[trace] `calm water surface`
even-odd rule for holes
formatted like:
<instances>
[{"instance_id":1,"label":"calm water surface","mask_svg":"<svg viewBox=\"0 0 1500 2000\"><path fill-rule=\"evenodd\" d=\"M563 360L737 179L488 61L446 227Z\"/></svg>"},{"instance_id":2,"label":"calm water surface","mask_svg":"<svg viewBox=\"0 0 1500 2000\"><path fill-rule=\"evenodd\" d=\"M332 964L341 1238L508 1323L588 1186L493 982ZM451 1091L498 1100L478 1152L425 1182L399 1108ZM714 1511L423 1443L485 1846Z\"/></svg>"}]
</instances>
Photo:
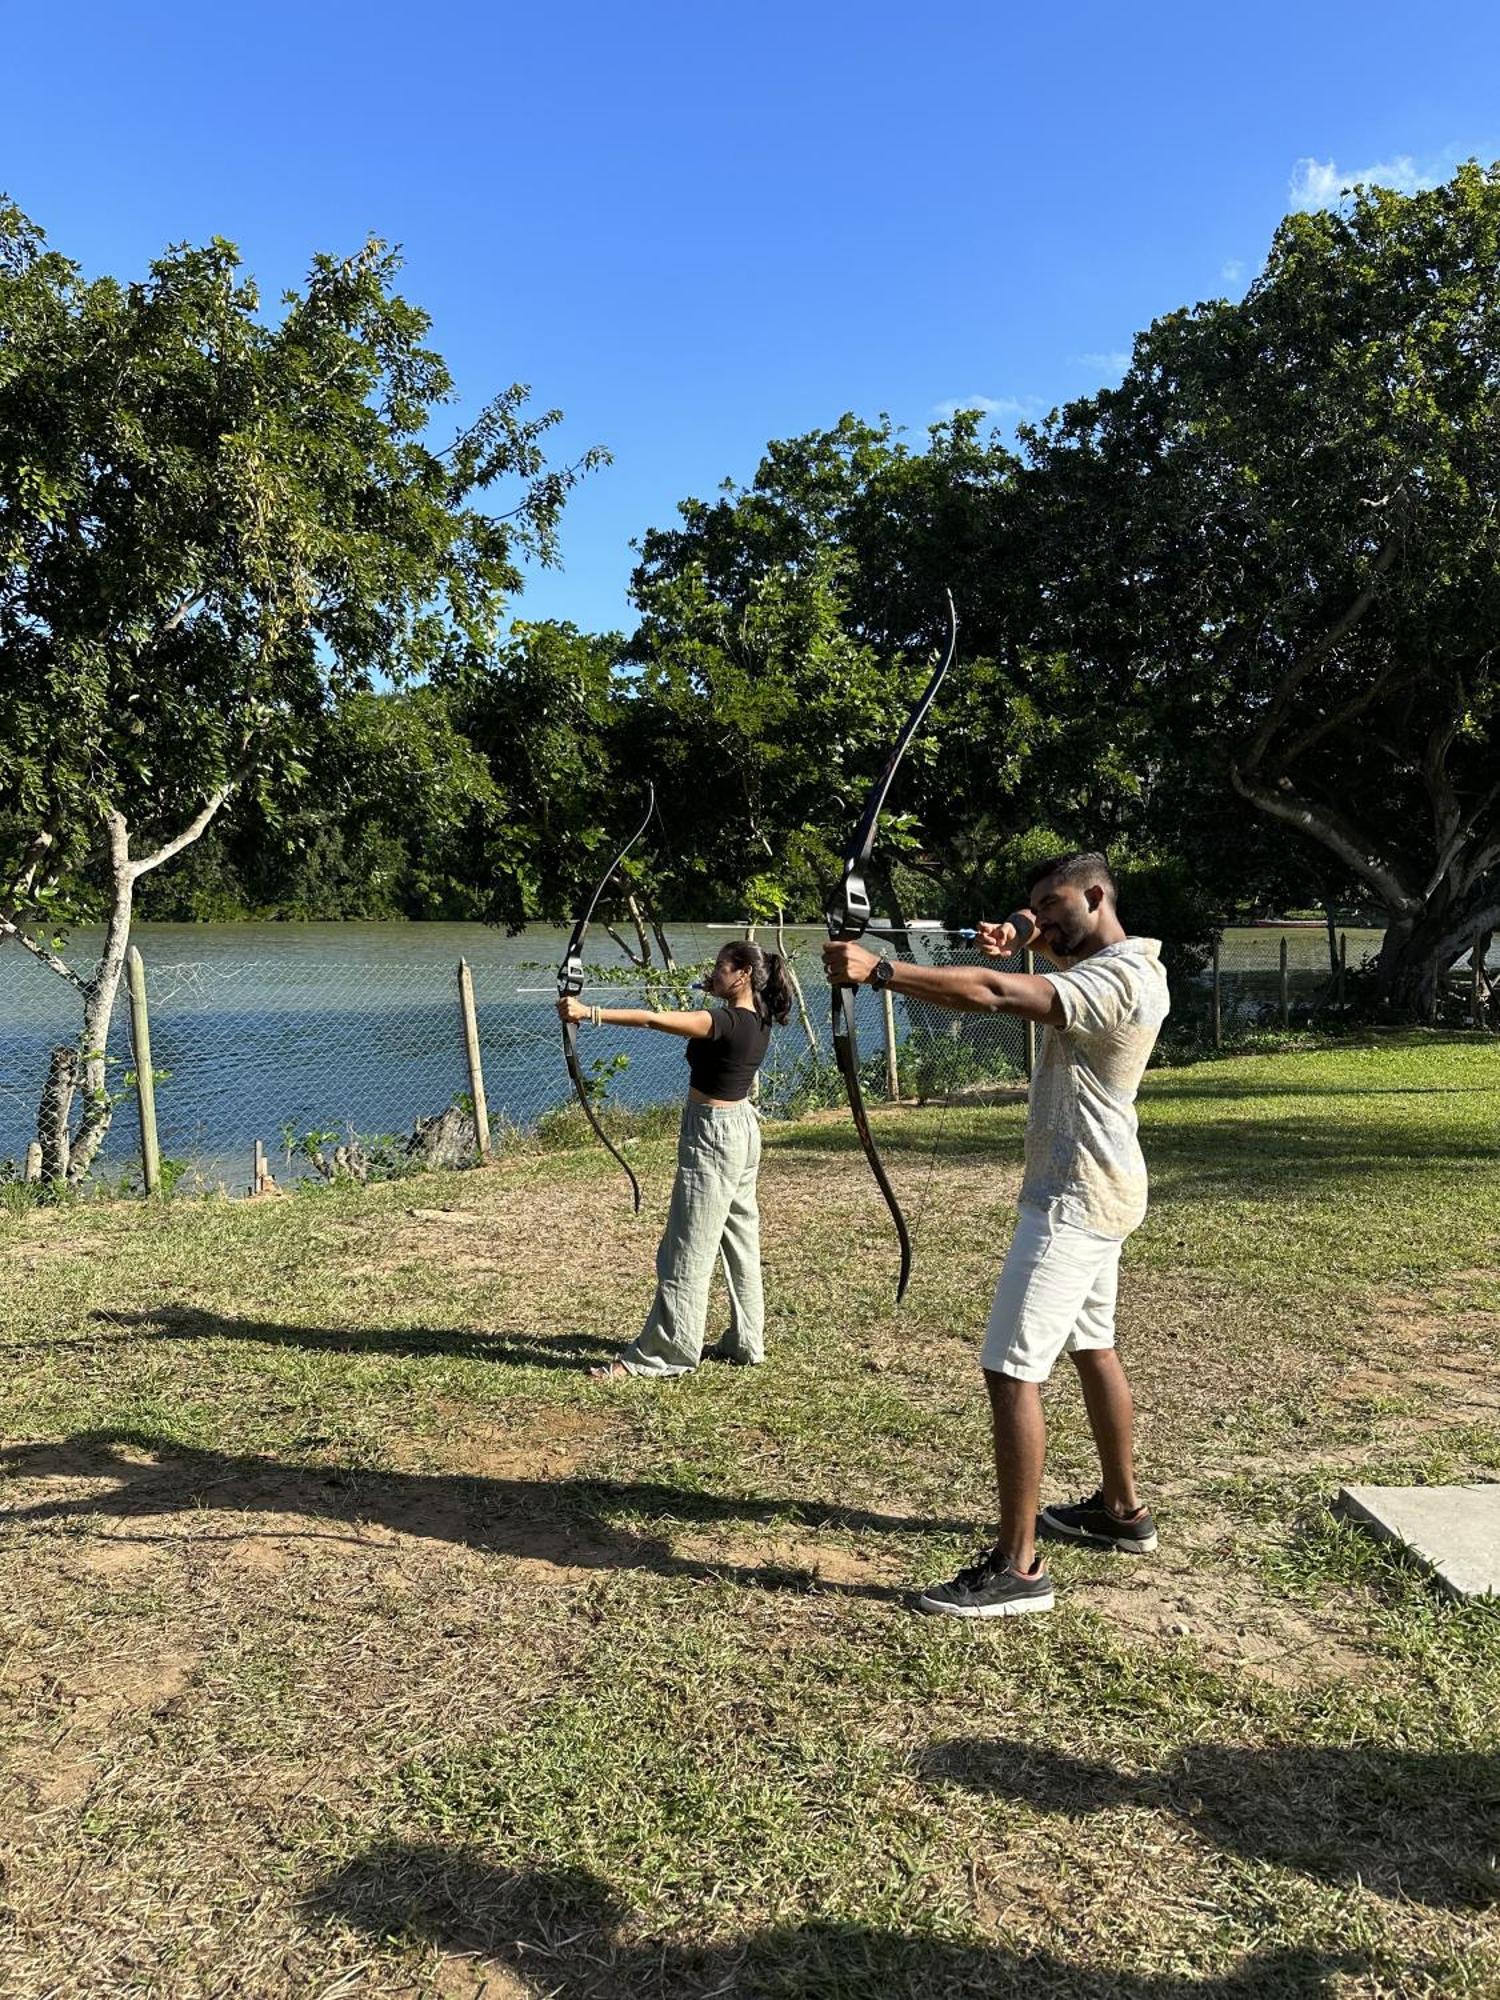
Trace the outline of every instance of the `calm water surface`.
<instances>
[{"instance_id":1,"label":"calm water surface","mask_svg":"<svg viewBox=\"0 0 1500 2000\"><path fill-rule=\"evenodd\" d=\"M148 969L153 1049L162 1150L192 1163L197 1180L243 1190L256 1138L265 1142L275 1170L284 1173L283 1138L311 1132L409 1135L415 1118L437 1114L469 1089L457 1008L456 964L466 957L474 974L490 1117L526 1126L553 1105L572 1101L553 1008L555 969L567 932L539 925L512 939L483 926L454 924L140 925L134 935ZM24 1154L51 1046L77 1037L79 1016L72 990L17 947L0 945L0 1159ZM641 1104L676 1099L687 1086L682 1046L663 1037L589 1030L580 1038L585 1064L629 1057L608 1085L618 1102ZM1222 949L1226 1011L1275 1003L1279 931L1226 932ZM1327 940L1320 930L1288 930L1293 996L1310 995L1328 980ZM786 936L802 969L814 1018L822 1029L827 1006L817 954L822 933L800 926ZM673 927L670 941L682 967L703 965L731 932L725 927ZM599 996L628 1003L640 989L625 956L596 925L587 943L589 959L630 981ZM133 1100L121 1105L103 1152L103 1165L119 1170L136 1156L138 1140ZM807 1044L795 1027L775 1037L769 1091L792 1087ZM123 990L110 1042L112 1088L132 1067ZM862 995L861 1039L866 1053L880 1048L879 1007ZM77 967L89 967L97 937L80 932L69 955ZM1350 965L1378 944L1377 932L1350 931ZM1178 1011L1204 1006L1204 994L1178 993Z\"/></svg>"}]
</instances>

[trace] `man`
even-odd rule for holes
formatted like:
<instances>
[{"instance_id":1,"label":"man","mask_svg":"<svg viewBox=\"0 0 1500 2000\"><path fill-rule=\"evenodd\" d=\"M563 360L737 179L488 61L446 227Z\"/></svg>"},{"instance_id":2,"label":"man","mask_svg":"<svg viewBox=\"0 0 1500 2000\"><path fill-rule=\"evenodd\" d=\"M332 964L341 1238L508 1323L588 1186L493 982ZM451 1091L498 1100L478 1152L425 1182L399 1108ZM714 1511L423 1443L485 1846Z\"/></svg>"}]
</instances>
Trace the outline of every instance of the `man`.
<instances>
[{"instance_id":1,"label":"man","mask_svg":"<svg viewBox=\"0 0 1500 2000\"><path fill-rule=\"evenodd\" d=\"M949 1582L930 1588L917 1601L923 1611L972 1618L1048 1611L1054 1606L1053 1582L1034 1549L1037 1530L1136 1555L1156 1548L1157 1531L1135 1488L1132 1392L1114 1349L1116 1287L1122 1243L1146 1214L1147 1176L1137 1136L1135 1094L1169 1004L1157 941L1129 936L1116 915L1116 884L1101 853L1072 853L1050 860L1029 877L1030 906L1004 921L979 925L980 949L997 957L1031 942L1059 968L1043 975L1004 974L981 967L928 968L881 958L856 943L831 942L823 950L831 980L875 984L955 1011L1008 1013L1044 1025L1030 1095L1018 1220L990 1313L982 1359L991 1408L1000 1512L999 1539ZM1103 1475L1099 1491L1073 1505L1048 1506L1037 1520L1046 1441L1040 1389L1062 1353L1069 1353L1078 1373Z\"/></svg>"}]
</instances>

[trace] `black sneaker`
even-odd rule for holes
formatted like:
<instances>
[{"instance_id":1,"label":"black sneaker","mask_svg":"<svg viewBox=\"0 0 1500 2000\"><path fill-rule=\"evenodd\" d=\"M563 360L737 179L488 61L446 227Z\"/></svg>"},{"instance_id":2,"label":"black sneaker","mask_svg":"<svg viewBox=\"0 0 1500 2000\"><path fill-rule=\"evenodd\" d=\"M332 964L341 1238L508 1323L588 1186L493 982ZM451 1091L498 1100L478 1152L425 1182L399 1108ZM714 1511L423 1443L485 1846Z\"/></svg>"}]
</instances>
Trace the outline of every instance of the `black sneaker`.
<instances>
[{"instance_id":1,"label":"black sneaker","mask_svg":"<svg viewBox=\"0 0 1500 2000\"><path fill-rule=\"evenodd\" d=\"M1043 1532L1132 1555L1142 1555L1155 1551L1159 1542L1153 1517L1143 1506L1133 1516L1122 1518L1107 1508L1102 1489L1076 1502L1045 1507L1039 1518L1039 1527Z\"/></svg>"},{"instance_id":2,"label":"black sneaker","mask_svg":"<svg viewBox=\"0 0 1500 2000\"><path fill-rule=\"evenodd\" d=\"M932 1587L920 1595L916 1602L920 1611L966 1618L989 1618L1051 1611L1054 1606L1053 1580L1037 1559L1028 1575L1014 1571L997 1548L982 1550L971 1565L961 1569L950 1582Z\"/></svg>"}]
</instances>

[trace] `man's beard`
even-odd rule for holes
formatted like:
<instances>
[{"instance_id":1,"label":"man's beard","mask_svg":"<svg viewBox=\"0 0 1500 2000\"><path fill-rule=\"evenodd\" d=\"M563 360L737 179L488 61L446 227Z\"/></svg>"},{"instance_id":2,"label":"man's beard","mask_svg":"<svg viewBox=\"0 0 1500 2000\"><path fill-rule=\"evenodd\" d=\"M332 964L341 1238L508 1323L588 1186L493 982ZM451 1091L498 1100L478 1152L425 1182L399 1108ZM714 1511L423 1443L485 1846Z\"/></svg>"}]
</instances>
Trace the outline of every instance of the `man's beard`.
<instances>
[{"instance_id":1,"label":"man's beard","mask_svg":"<svg viewBox=\"0 0 1500 2000\"><path fill-rule=\"evenodd\" d=\"M1068 957L1075 956L1087 939L1087 931L1082 928L1064 930L1061 926L1049 926L1045 935L1047 939L1061 955Z\"/></svg>"}]
</instances>

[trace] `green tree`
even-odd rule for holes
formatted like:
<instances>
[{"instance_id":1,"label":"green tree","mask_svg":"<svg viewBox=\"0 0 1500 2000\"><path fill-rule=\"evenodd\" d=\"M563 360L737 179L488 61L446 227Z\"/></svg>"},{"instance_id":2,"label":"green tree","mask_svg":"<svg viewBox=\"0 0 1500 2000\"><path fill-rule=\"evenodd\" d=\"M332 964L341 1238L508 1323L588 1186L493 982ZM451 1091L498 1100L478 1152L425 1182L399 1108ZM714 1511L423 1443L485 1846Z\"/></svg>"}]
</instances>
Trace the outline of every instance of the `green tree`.
<instances>
[{"instance_id":1,"label":"green tree","mask_svg":"<svg viewBox=\"0 0 1500 2000\"><path fill-rule=\"evenodd\" d=\"M1265 269L1241 304L1216 301L1165 316L1139 337L1123 384L1067 407L1029 437L1029 466L1013 490L996 545L1032 590L1027 636L1066 655L1102 714L1124 718L1136 737L1130 761L1161 796L1175 786L1199 818L1199 837L1225 856L1244 841L1246 812L1298 836L1310 886L1326 893L1330 869L1386 912L1379 976L1383 1000L1408 1017L1430 1011L1441 973L1474 937L1500 923L1500 785L1496 781L1494 630L1500 611L1500 402L1500 170L1468 166L1443 188L1414 196L1364 189L1339 211L1291 216L1278 231Z\"/></svg>"},{"instance_id":2,"label":"green tree","mask_svg":"<svg viewBox=\"0 0 1500 2000\"><path fill-rule=\"evenodd\" d=\"M500 798L500 834L486 864L488 891L484 916L516 930L538 915L569 922L629 825L636 823L649 771L642 767L623 738L634 678L621 673L621 639L616 634L588 635L564 621L516 622L505 644L484 662L456 672L450 680L454 719L488 767ZM659 841L645 840L628 865L629 880L645 892L660 854Z\"/></svg>"},{"instance_id":3,"label":"green tree","mask_svg":"<svg viewBox=\"0 0 1500 2000\"><path fill-rule=\"evenodd\" d=\"M941 875L953 805L944 757L973 754L972 726L984 726L972 690L1004 670L983 658L995 594L984 547L994 503L1014 463L1001 445L979 439L977 419L965 415L929 434L927 451L910 451L887 422L872 426L847 415L833 429L771 444L749 488L727 486L715 502L684 501L678 526L646 535L632 586L642 616L628 652L640 675L624 723L636 755L656 778L673 865L674 899L694 910L740 905L756 916L817 911L866 793L946 633L946 593L951 587L963 614L962 672L950 677L942 710L902 768L902 792L882 825L882 861L900 856L930 877ZM983 760L992 786L998 759Z\"/></svg>"},{"instance_id":4,"label":"green tree","mask_svg":"<svg viewBox=\"0 0 1500 2000\"><path fill-rule=\"evenodd\" d=\"M490 652L523 555L553 560L561 510L571 485L601 454L564 469L547 466L542 440L558 413L527 416L525 388L507 389L442 450L427 441L433 414L454 392L446 366L426 344L428 318L391 289L399 260L377 241L349 260L320 256L273 324L227 242L168 251L139 283L85 279L17 208L0 204L0 935L16 939L77 989L84 1018L77 1048L56 1052L38 1123L47 1175L84 1176L110 1122L103 1053L138 881L197 841L233 795L261 800L268 814L303 775L331 701L390 678L460 671ZM104 948L92 971L75 970L61 952L61 932L84 917L104 920ZM481 503L503 490L510 505L494 512Z\"/></svg>"}]
</instances>

